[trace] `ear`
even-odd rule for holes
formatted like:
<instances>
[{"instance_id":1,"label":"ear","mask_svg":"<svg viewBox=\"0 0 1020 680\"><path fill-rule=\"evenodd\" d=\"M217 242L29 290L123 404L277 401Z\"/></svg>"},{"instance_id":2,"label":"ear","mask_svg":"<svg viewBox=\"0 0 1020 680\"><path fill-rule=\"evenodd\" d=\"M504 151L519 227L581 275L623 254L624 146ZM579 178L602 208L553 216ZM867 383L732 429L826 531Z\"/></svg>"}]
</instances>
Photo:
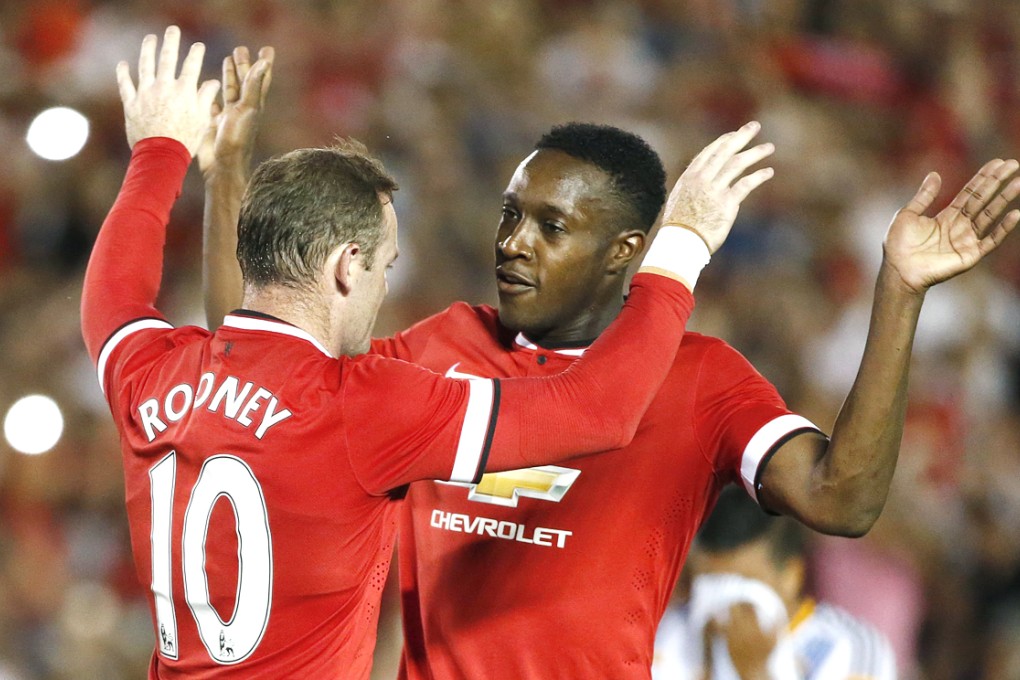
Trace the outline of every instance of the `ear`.
<instances>
[{"instance_id":1,"label":"ear","mask_svg":"<svg viewBox=\"0 0 1020 680\"><path fill-rule=\"evenodd\" d=\"M639 230L630 230L619 233L613 240L608 253L607 270L611 273L620 273L625 272L630 264L644 249L647 235Z\"/></svg>"},{"instance_id":2,"label":"ear","mask_svg":"<svg viewBox=\"0 0 1020 680\"><path fill-rule=\"evenodd\" d=\"M348 243L335 250L329 259L336 287L342 295L347 296L353 289L355 281L354 266L360 254L360 246L356 243Z\"/></svg>"}]
</instances>

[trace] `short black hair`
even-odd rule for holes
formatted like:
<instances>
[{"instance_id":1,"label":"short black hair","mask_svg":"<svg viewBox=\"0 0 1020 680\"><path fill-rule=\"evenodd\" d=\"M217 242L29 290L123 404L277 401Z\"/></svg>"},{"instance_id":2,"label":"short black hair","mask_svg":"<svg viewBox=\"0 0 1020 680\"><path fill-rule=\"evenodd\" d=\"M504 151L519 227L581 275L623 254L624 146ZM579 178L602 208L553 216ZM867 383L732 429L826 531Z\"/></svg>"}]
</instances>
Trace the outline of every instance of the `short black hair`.
<instances>
[{"instance_id":1,"label":"short black hair","mask_svg":"<svg viewBox=\"0 0 1020 680\"><path fill-rule=\"evenodd\" d=\"M647 233L652 227L666 199L666 174L660 158L647 142L637 135L612 126L587 123L572 122L554 127L542 137L534 147L538 150L549 149L561 151L573 157L593 164L608 174L617 197L636 214L636 225Z\"/></svg>"},{"instance_id":2,"label":"short black hair","mask_svg":"<svg viewBox=\"0 0 1020 680\"><path fill-rule=\"evenodd\" d=\"M744 490L735 486L729 486L722 490L714 509L697 534L696 541L698 548L708 553L718 553L736 549L755 542L767 541L773 558L778 565L791 558L803 555L805 547L804 528L791 518L767 514L748 495Z\"/></svg>"}]
</instances>

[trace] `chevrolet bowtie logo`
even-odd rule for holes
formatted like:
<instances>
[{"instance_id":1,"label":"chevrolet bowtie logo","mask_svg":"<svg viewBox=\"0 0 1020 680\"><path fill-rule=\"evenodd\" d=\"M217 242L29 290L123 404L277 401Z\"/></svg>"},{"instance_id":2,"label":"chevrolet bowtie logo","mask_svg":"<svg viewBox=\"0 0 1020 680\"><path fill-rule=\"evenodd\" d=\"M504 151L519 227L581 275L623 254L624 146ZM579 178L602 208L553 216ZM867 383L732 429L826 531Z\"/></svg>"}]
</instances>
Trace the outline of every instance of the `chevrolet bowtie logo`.
<instances>
[{"instance_id":1,"label":"chevrolet bowtie logo","mask_svg":"<svg viewBox=\"0 0 1020 680\"><path fill-rule=\"evenodd\" d=\"M517 508L519 498L526 497L555 502L559 502L571 487L580 474L579 470L553 466L543 466L502 472L485 474L477 484L458 482L441 482L441 483L467 487L469 500Z\"/></svg>"},{"instance_id":2,"label":"chevrolet bowtie logo","mask_svg":"<svg viewBox=\"0 0 1020 680\"><path fill-rule=\"evenodd\" d=\"M468 500L517 508L519 497L526 497L555 502L559 502L580 474L578 470L551 465L485 474L477 484L437 481L437 483L468 487ZM465 380L482 379L482 377L458 371L461 362L456 362L445 372L446 377Z\"/></svg>"}]
</instances>

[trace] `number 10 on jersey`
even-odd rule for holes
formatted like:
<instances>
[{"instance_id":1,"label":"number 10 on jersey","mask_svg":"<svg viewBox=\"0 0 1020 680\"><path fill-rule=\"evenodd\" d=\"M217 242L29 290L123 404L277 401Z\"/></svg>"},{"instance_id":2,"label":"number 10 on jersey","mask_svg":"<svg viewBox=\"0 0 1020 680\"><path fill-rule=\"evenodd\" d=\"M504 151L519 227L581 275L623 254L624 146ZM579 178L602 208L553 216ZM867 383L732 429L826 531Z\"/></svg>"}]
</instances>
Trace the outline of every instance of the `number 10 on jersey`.
<instances>
[{"instance_id":1,"label":"number 10 on jersey","mask_svg":"<svg viewBox=\"0 0 1020 680\"><path fill-rule=\"evenodd\" d=\"M234 664L250 656L259 645L268 624L272 595L272 546L266 505L260 484L247 464L236 456L218 455L206 460L191 493L184 518L181 549L185 598L198 629L199 636L211 658L220 664ZM151 589L155 599L157 647L161 656L170 659L179 659L177 614L172 595L171 543L173 534L173 503L177 461L176 452L171 452L149 470L152 509L151 538L152 578ZM211 603L205 565L207 536L213 508L221 498L228 502L236 520L238 555L237 589L234 612L228 621L224 621Z\"/></svg>"}]
</instances>

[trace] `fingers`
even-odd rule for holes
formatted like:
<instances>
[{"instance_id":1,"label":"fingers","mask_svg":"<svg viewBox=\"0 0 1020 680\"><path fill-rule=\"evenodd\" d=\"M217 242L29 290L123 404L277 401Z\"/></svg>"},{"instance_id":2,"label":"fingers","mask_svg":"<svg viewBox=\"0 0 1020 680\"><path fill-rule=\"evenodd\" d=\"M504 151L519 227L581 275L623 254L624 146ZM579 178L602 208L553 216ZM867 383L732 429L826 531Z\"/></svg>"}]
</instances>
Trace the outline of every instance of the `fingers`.
<instances>
[{"instance_id":1,"label":"fingers","mask_svg":"<svg viewBox=\"0 0 1020 680\"><path fill-rule=\"evenodd\" d=\"M240 85L233 56L228 56L223 60L222 69L222 78L223 98L224 104L230 104L236 102L240 95Z\"/></svg>"},{"instance_id":2,"label":"fingers","mask_svg":"<svg viewBox=\"0 0 1020 680\"><path fill-rule=\"evenodd\" d=\"M709 147L706 151L712 150L704 158L701 167L703 173L710 177L717 175L726 164L757 135L760 130L760 124L756 121L751 121L735 131L725 134Z\"/></svg>"},{"instance_id":3,"label":"fingers","mask_svg":"<svg viewBox=\"0 0 1020 680\"><path fill-rule=\"evenodd\" d=\"M253 65L250 60L250 53L247 47L239 46L223 61L223 98L225 104L241 102L251 106L262 106L265 101L271 76L271 67L275 54L272 47L264 47L259 50L258 59ZM269 65L250 81L249 75L260 62L265 62Z\"/></svg>"},{"instance_id":4,"label":"fingers","mask_svg":"<svg viewBox=\"0 0 1020 680\"><path fill-rule=\"evenodd\" d=\"M969 218L978 214L988 193L987 188L983 194L982 190L994 175L995 170L1004 162L998 158L987 163L969 180L967 184L954 198L947 209L960 212Z\"/></svg>"},{"instance_id":5,"label":"fingers","mask_svg":"<svg viewBox=\"0 0 1020 680\"><path fill-rule=\"evenodd\" d=\"M1007 207L1020 193L1020 178L1016 178L999 191L994 191L992 198L977 216L973 223L975 233L980 237L984 236L993 225L1001 218Z\"/></svg>"},{"instance_id":6,"label":"fingers","mask_svg":"<svg viewBox=\"0 0 1020 680\"><path fill-rule=\"evenodd\" d=\"M275 51L273 47L269 46L265 46L259 49L259 59L265 61L268 65L265 75L261 78L260 97L260 106L264 107L272 78L272 69L275 58Z\"/></svg>"},{"instance_id":7,"label":"fingers","mask_svg":"<svg viewBox=\"0 0 1020 680\"><path fill-rule=\"evenodd\" d=\"M248 72L251 67L251 63L250 54L248 48L244 46L239 46L234 48L232 56L234 61L237 72L237 76L239 80L243 81Z\"/></svg>"},{"instance_id":8,"label":"fingers","mask_svg":"<svg viewBox=\"0 0 1020 680\"><path fill-rule=\"evenodd\" d=\"M1003 181L1016 170L1016 162L1011 160L1000 161L996 164L987 164L984 172L979 173L980 181L970 188L970 191L964 190L969 196L960 212L967 218L973 220L978 217L986 206L991 202Z\"/></svg>"},{"instance_id":9,"label":"fingers","mask_svg":"<svg viewBox=\"0 0 1020 680\"><path fill-rule=\"evenodd\" d=\"M260 107L264 101L266 92L265 81L269 76L270 70L270 62L260 58L249 71L242 84L241 101L242 104L254 108Z\"/></svg>"},{"instance_id":10,"label":"fingers","mask_svg":"<svg viewBox=\"0 0 1020 680\"><path fill-rule=\"evenodd\" d=\"M209 111L211 115L215 115L215 99L220 87L220 82L214 79L203 82L199 89L197 94L198 100L199 111Z\"/></svg>"},{"instance_id":11,"label":"fingers","mask_svg":"<svg viewBox=\"0 0 1020 680\"><path fill-rule=\"evenodd\" d=\"M743 174L747 169L773 153L775 149L773 144L769 143L764 143L756 146L752 148L737 154L724 164L719 173L718 177L720 181L728 185L739 176Z\"/></svg>"},{"instance_id":12,"label":"fingers","mask_svg":"<svg viewBox=\"0 0 1020 680\"><path fill-rule=\"evenodd\" d=\"M160 80L167 81L171 81L175 79L177 65L179 52L180 34L180 29L176 26L170 26L165 30L162 46L160 50L158 63L155 77Z\"/></svg>"},{"instance_id":13,"label":"fingers","mask_svg":"<svg viewBox=\"0 0 1020 680\"><path fill-rule=\"evenodd\" d=\"M199 84L206 49L202 43L191 44L180 66L180 77L176 75L180 53L181 31L177 26L169 26L165 31L161 47L155 35L148 35L143 39L139 59L139 78L137 86L132 82L128 65L123 63L117 65L118 90L125 103L125 125L130 143L150 137L166 137L179 140L193 155L207 135L215 98L219 88L219 81L213 80Z\"/></svg>"},{"instance_id":14,"label":"fingers","mask_svg":"<svg viewBox=\"0 0 1020 680\"><path fill-rule=\"evenodd\" d=\"M210 120L203 137L203 144L210 144L214 142L216 133L218 127L220 114L222 113L223 107L219 101L214 98L210 108Z\"/></svg>"},{"instance_id":15,"label":"fingers","mask_svg":"<svg viewBox=\"0 0 1020 680\"><path fill-rule=\"evenodd\" d=\"M688 165L688 170L695 171L700 171L707 161L715 152L718 147L725 142L727 138L733 134L731 131L717 138L696 155Z\"/></svg>"},{"instance_id":16,"label":"fingers","mask_svg":"<svg viewBox=\"0 0 1020 680\"><path fill-rule=\"evenodd\" d=\"M950 205L940 213L940 218L950 212L959 214L971 221L971 227L978 238L983 239L998 221L1010 202L1020 194L1020 183L1016 179L1003 187L1003 183L1020 168L1020 163L1012 159L1007 160L995 159L985 164L981 169L954 198ZM992 232L999 241L992 240L989 247L981 243L982 252L987 247L994 248L1008 232L996 229Z\"/></svg>"},{"instance_id":17,"label":"fingers","mask_svg":"<svg viewBox=\"0 0 1020 680\"><path fill-rule=\"evenodd\" d=\"M124 61L120 61L116 67L116 74L118 87L121 99L125 105L134 100L136 94L136 90L131 78L129 65Z\"/></svg>"},{"instance_id":18,"label":"fingers","mask_svg":"<svg viewBox=\"0 0 1020 680\"><path fill-rule=\"evenodd\" d=\"M155 78L155 58L157 39L154 34L148 34L143 38L138 65L139 87L143 87L153 82Z\"/></svg>"},{"instance_id":19,"label":"fingers","mask_svg":"<svg viewBox=\"0 0 1020 680\"><path fill-rule=\"evenodd\" d=\"M770 166L756 171L742 178L734 184L731 190L731 195L740 203L754 190L768 180L774 175L774 171Z\"/></svg>"},{"instance_id":20,"label":"fingers","mask_svg":"<svg viewBox=\"0 0 1020 680\"><path fill-rule=\"evenodd\" d=\"M979 245L979 249L982 257L996 249L1015 228L1020 220L1020 210L1011 210L1003 219L989 234L980 240Z\"/></svg>"},{"instance_id":21,"label":"fingers","mask_svg":"<svg viewBox=\"0 0 1020 680\"><path fill-rule=\"evenodd\" d=\"M183 84L189 89L196 87L201 73L202 65L205 53L205 45L200 42L195 42L190 48L181 68L180 81Z\"/></svg>"},{"instance_id":22,"label":"fingers","mask_svg":"<svg viewBox=\"0 0 1020 680\"><path fill-rule=\"evenodd\" d=\"M935 200L941 188L941 177L935 172L930 172L925 178L915 195L907 204L904 208L905 211L920 215L924 214Z\"/></svg>"}]
</instances>

